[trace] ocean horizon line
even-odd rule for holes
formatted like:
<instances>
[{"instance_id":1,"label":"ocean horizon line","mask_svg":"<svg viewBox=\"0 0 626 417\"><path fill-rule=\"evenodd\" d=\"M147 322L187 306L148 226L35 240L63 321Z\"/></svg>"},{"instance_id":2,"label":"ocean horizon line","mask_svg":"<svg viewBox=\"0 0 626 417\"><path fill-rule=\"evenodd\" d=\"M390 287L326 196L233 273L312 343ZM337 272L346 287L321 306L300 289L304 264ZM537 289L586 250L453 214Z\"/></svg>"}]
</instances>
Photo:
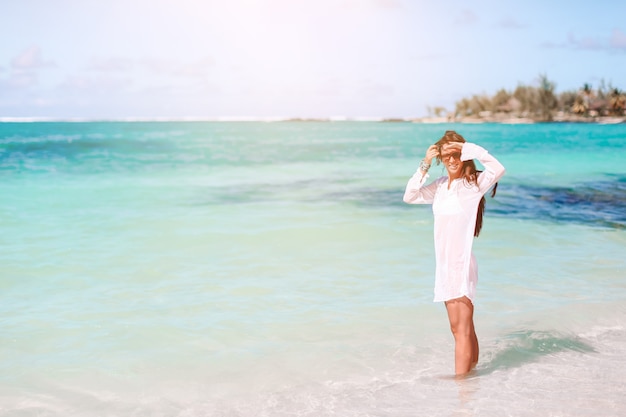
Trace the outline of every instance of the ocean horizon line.
<instances>
[{"instance_id":1,"label":"ocean horizon line","mask_svg":"<svg viewBox=\"0 0 626 417\"><path fill-rule=\"evenodd\" d=\"M0 118L0 122L20 122L24 123L33 122L196 122L273 122L296 121L389 121L411 121L422 119L418 117L357 117L339 116L317 117L297 117L275 116L261 117L263 116L235 116L201 117L193 116L171 117L167 116L159 117L137 117L133 116L125 117L55 117L33 116L6 116Z\"/></svg>"},{"instance_id":2,"label":"ocean horizon line","mask_svg":"<svg viewBox=\"0 0 626 417\"><path fill-rule=\"evenodd\" d=\"M596 117L592 118L572 117L558 117L550 121L539 121L525 117L516 117L500 118L486 117L476 118L468 117L460 118L438 117L356 117L340 116L318 117L273 117L239 116L205 117L186 116L182 117L104 117L100 118L78 117L38 117L6 116L0 118L0 123L37 123L46 122L83 123L106 122L218 122L261 122L265 123L280 122L393 122L427 124L480 124L484 123L511 124L560 123L626 124L626 117Z\"/></svg>"}]
</instances>

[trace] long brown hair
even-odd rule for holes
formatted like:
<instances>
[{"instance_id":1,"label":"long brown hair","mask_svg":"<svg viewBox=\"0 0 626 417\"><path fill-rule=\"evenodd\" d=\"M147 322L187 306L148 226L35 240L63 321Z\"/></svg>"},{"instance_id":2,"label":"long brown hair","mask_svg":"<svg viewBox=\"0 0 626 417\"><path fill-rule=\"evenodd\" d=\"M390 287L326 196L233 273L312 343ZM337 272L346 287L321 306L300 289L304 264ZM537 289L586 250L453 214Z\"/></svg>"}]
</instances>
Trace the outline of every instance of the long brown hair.
<instances>
[{"instance_id":1,"label":"long brown hair","mask_svg":"<svg viewBox=\"0 0 626 417\"><path fill-rule=\"evenodd\" d=\"M473 160L462 161L462 175L467 185L477 185L477 181L478 175L483 171L477 171L475 163ZM467 141L459 134L452 130L447 130L440 140L435 143L438 149L437 164L441 163L442 146L451 142L457 142L464 143ZM484 211L486 200L483 195L478 205L474 236L478 237L482 228ZM498 184L496 183L492 189L491 196L495 196Z\"/></svg>"}]
</instances>

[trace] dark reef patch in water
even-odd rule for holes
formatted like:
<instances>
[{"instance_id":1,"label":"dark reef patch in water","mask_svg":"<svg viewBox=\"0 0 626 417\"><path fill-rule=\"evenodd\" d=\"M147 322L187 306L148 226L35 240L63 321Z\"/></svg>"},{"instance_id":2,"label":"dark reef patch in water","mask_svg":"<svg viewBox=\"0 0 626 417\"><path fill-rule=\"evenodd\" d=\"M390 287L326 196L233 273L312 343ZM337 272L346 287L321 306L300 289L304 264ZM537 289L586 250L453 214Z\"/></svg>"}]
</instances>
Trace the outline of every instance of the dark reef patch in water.
<instances>
[{"instance_id":1,"label":"dark reef patch in water","mask_svg":"<svg viewBox=\"0 0 626 417\"><path fill-rule=\"evenodd\" d=\"M495 201L489 203L488 210L495 215L525 219L546 220L559 222L576 223L601 227L618 228L626 228L626 177L617 177L610 177L606 180L579 184L571 187L546 187L527 185L505 185L500 187Z\"/></svg>"},{"instance_id":2,"label":"dark reef patch in water","mask_svg":"<svg viewBox=\"0 0 626 417\"><path fill-rule=\"evenodd\" d=\"M596 227L626 229L626 176L608 176L606 180L584 183L569 187L501 183L495 198L487 197L486 216L581 224ZM410 205L402 202L403 188L354 187L349 181L330 181L326 182L301 180L279 184L249 184L233 187L213 187L204 189L193 204L209 205L218 204L244 204L283 201L297 201L309 203L313 210L318 203L333 203L348 204L365 209L388 208L396 208L402 210L431 210L430 206Z\"/></svg>"},{"instance_id":3,"label":"dark reef patch in water","mask_svg":"<svg viewBox=\"0 0 626 417\"><path fill-rule=\"evenodd\" d=\"M583 183L568 187L499 183L496 198L487 197L486 212L488 216L549 221L560 223L574 223L598 227L626 229L626 176L607 176L605 180ZM357 191L353 190L343 195L335 194L329 197L337 200L350 201L362 206L381 206L413 209L417 207L402 202L403 189L387 190L362 189Z\"/></svg>"}]
</instances>

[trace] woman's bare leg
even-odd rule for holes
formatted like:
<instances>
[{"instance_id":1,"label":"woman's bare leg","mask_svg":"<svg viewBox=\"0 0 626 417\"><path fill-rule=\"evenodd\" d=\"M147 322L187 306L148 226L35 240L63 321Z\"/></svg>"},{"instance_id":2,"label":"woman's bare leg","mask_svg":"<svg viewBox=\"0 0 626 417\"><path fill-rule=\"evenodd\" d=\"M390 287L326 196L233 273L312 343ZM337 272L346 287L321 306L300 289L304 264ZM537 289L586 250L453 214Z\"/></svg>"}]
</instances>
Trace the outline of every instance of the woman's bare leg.
<instances>
[{"instance_id":1,"label":"woman's bare leg","mask_svg":"<svg viewBox=\"0 0 626 417\"><path fill-rule=\"evenodd\" d=\"M472 330L471 334L472 338L472 345L473 353L471 363L471 369L475 368L478 362L479 354L479 346L478 341L475 330L473 321L473 317L472 319Z\"/></svg>"},{"instance_id":2,"label":"woman's bare leg","mask_svg":"<svg viewBox=\"0 0 626 417\"><path fill-rule=\"evenodd\" d=\"M472 302L466 297L452 300L445 303L451 328L455 341L455 371L456 375L462 375L467 373L475 366L478 361L479 348L473 321L473 314L474 308Z\"/></svg>"}]
</instances>

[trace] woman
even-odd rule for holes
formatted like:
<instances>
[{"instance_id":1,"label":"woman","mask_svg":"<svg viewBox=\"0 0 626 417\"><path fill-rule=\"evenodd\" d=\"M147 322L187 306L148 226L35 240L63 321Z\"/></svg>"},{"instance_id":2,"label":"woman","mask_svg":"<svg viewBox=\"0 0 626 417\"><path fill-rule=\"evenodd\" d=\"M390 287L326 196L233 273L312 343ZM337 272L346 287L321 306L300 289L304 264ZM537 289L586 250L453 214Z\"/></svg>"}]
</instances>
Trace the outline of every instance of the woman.
<instances>
[{"instance_id":1,"label":"woman","mask_svg":"<svg viewBox=\"0 0 626 417\"><path fill-rule=\"evenodd\" d=\"M478 362L479 348L473 322L474 302L477 280L477 265L472 252L473 238L478 236L481 228L485 201L484 195L494 185L493 196L498 181L505 172L505 168L483 148L475 144L466 142L462 136L454 131L446 131L443 137L437 142L429 147L417 171L408 182L404 196L404 202L412 204L432 204L434 216L434 237L436 261L435 302L445 302L451 328L455 341L455 374L460 375L468 373ZM433 159L443 163L448 174L427 185L428 171ZM477 171L473 159L477 159L485 167L485 171Z\"/></svg>"}]
</instances>

